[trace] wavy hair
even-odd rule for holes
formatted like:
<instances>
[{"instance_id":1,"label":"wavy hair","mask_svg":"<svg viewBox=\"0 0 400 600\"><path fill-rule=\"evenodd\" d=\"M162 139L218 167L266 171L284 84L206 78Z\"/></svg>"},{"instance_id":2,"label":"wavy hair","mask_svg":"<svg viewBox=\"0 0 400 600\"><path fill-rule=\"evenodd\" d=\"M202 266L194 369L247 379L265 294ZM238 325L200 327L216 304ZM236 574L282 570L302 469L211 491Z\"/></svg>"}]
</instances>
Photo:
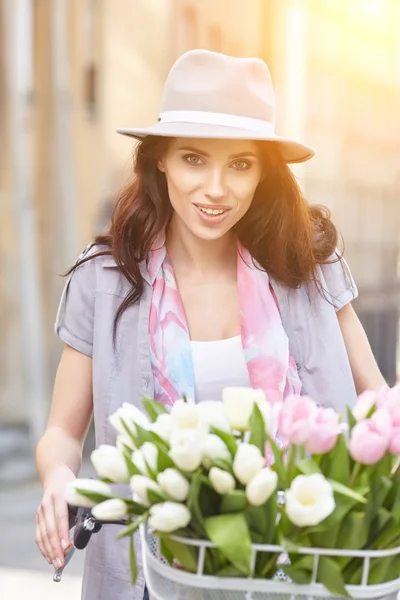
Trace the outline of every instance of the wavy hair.
<instances>
[{"instance_id":1,"label":"wavy hair","mask_svg":"<svg viewBox=\"0 0 400 600\"><path fill-rule=\"evenodd\" d=\"M308 281L314 281L318 288L317 265L335 262L332 258L338 242L338 233L331 220L329 210L322 206L311 205L306 201L292 172L281 155L278 146L272 142L258 142L261 154L263 176L257 188L250 208L235 226L239 241L246 247L255 261L272 276L287 286L295 288ZM158 161L167 149L171 138L148 136L136 146L134 157L134 177L120 192L113 210L111 223L106 234L95 237L95 243L104 248L79 261L70 269L69 274L81 264L97 256L112 255L121 272L132 286L131 290L122 302L116 315L114 326L114 336L119 318L126 309L139 300L143 292L144 281L138 264L144 260L158 236L167 227L173 211L169 198L165 174L158 169Z\"/></svg>"}]
</instances>

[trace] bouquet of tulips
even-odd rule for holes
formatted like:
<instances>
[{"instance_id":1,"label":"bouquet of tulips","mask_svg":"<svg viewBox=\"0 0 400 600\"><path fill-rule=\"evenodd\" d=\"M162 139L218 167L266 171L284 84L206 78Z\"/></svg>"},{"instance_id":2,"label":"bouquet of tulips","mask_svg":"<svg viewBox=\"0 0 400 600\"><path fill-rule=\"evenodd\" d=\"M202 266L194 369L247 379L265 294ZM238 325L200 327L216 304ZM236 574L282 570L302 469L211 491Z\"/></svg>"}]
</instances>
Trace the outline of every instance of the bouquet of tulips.
<instances>
[{"instance_id":1,"label":"bouquet of tulips","mask_svg":"<svg viewBox=\"0 0 400 600\"><path fill-rule=\"evenodd\" d=\"M197 404L183 399L168 408L151 399L142 399L147 416L131 404L124 404L109 419L117 433L116 446L102 445L90 457L100 480L76 479L67 489L67 499L70 505L91 507L92 515L102 521L127 520L118 537L130 536L132 583L137 579L133 536L140 524L145 523L159 537L162 554L172 564L193 573L197 570L197 548L182 543L182 538L209 539L215 546L206 549L204 573L221 577L246 577L272 579L281 568L294 583L307 584L312 580L313 556L296 553L297 548L385 549L400 546L400 391L399 387L361 394L353 411L348 410L346 423L333 409L320 407L308 396L291 396L280 406L269 403L262 391L245 388L225 388L222 402L208 401ZM321 556L318 565L317 579L333 594L347 597L346 584L361 584L362 558ZM399 556L371 560L368 584L382 583L400 577ZM261 552L253 565L251 559L251 543L278 545L286 550L288 559L282 563L280 552ZM127 496L120 496L112 489L115 483L129 484Z\"/></svg>"}]
</instances>

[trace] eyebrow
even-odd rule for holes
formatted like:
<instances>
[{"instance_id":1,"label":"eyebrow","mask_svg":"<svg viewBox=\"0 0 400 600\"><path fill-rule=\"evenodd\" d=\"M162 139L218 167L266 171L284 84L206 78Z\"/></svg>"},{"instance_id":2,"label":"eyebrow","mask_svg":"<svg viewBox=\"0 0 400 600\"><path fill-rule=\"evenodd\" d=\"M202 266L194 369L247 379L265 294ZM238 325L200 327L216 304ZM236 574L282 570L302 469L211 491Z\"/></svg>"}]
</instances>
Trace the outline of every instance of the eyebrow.
<instances>
[{"instance_id":1,"label":"eyebrow","mask_svg":"<svg viewBox=\"0 0 400 600\"><path fill-rule=\"evenodd\" d=\"M228 158L231 159L239 158L244 157L257 157L256 154L250 151L245 151L245 152L234 154L229 156ZM211 156L209 154L201 150L191 147L182 147L178 149L180 150L194 152L208 158Z\"/></svg>"}]
</instances>

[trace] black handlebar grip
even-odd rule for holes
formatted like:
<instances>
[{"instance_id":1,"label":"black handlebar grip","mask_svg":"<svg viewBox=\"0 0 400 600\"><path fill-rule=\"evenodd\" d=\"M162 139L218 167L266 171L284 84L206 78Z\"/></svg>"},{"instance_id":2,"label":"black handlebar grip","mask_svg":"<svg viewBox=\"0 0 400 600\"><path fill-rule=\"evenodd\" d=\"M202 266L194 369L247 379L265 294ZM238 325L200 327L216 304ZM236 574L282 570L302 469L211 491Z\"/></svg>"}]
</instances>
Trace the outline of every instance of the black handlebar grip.
<instances>
[{"instance_id":1,"label":"black handlebar grip","mask_svg":"<svg viewBox=\"0 0 400 600\"><path fill-rule=\"evenodd\" d=\"M88 544L90 540L92 534L98 532L101 527L101 523L95 521L91 516L91 510L87 508L79 508L76 518L76 522L74 532L74 546L78 549L84 549Z\"/></svg>"},{"instance_id":2,"label":"black handlebar grip","mask_svg":"<svg viewBox=\"0 0 400 600\"><path fill-rule=\"evenodd\" d=\"M83 524L76 526L74 533L74 545L77 549L81 550L85 549L89 542L93 531L88 530L84 528Z\"/></svg>"}]
</instances>

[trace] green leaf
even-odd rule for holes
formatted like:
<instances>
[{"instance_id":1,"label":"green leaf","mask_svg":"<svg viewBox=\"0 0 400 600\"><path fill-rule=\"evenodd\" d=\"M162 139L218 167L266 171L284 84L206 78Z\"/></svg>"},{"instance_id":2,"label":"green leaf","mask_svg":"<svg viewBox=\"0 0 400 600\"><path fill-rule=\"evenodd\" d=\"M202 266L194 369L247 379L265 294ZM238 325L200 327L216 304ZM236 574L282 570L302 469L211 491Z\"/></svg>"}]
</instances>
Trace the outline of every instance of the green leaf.
<instances>
[{"instance_id":1,"label":"green leaf","mask_svg":"<svg viewBox=\"0 0 400 600\"><path fill-rule=\"evenodd\" d=\"M278 476L278 488L285 489L287 488L287 476L285 467L283 461L283 452L277 446L274 440L266 433L266 438L270 445L274 456L275 461L273 465L272 464L272 469L275 470Z\"/></svg>"},{"instance_id":2,"label":"green leaf","mask_svg":"<svg viewBox=\"0 0 400 600\"><path fill-rule=\"evenodd\" d=\"M127 435L132 441L135 446L136 448L137 446L137 438L132 431L128 426L126 422L122 417L120 420L123 427L124 428ZM136 428L136 423L135 426Z\"/></svg>"},{"instance_id":3,"label":"green leaf","mask_svg":"<svg viewBox=\"0 0 400 600\"><path fill-rule=\"evenodd\" d=\"M148 511L145 511L147 512L141 515L141 516L130 523L121 531L117 534L116 538L117 540L133 535L142 523L146 521L148 517Z\"/></svg>"},{"instance_id":4,"label":"green leaf","mask_svg":"<svg viewBox=\"0 0 400 600\"><path fill-rule=\"evenodd\" d=\"M291 557L291 565L283 565L282 568L285 573L297 584L309 584L311 580L312 573L313 567L313 556L309 555L306 556L296 555Z\"/></svg>"},{"instance_id":5,"label":"green leaf","mask_svg":"<svg viewBox=\"0 0 400 600\"><path fill-rule=\"evenodd\" d=\"M160 550L163 557L167 560L170 565L172 565L173 561L173 554L166 544L164 540L161 536L160 539Z\"/></svg>"},{"instance_id":6,"label":"green leaf","mask_svg":"<svg viewBox=\"0 0 400 600\"><path fill-rule=\"evenodd\" d=\"M163 502L167 499L164 495L165 494L160 493L155 490L148 488L147 491L147 496L149 501L151 505Z\"/></svg>"},{"instance_id":7,"label":"green leaf","mask_svg":"<svg viewBox=\"0 0 400 600\"><path fill-rule=\"evenodd\" d=\"M135 423L135 426L137 431L136 438L137 442L136 446L139 448L141 446L146 442L154 442L154 436L153 432L147 430Z\"/></svg>"},{"instance_id":8,"label":"green leaf","mask_svg":"<svg viewBox=\"0 0 400 600\"><path fill-rule=\"evenodd\" d=\"M134 544L134 540L133 536L131 536L129 546L129 556L131 571L131 586L135 585L137 578L137 565L136 561Z\"/></svg>"},{"instance_id":9,"label":"green leaf","mask_svg":"<svg viewBox=\"0 0 400 600\"><path fill-rule=\"evenodd\" d=\"M202 485L202 471L198 470L194 475L191 481L188 499L187 500L187 506L191 513L193 518L198 524L201 528L201 531L204 532L203 523L203 516L200 509L199 498L200 492Z\"/></svg>"},{"instance_id":10,"label":"green leaf","mask_svg":"<svg viewBox=\"0 0 400 600\"><path fill-rule=\"evenodd\" d=\"M342 433L338 438L337 442L333 450L328 454L331 461L330 469L327 475L331 479L342 484L348 484L350 479L350 464L349 453L345 437Z\"/></svg>"},{"instance_id":11,"label":"green leaf","mask_svg":"<svg viewBox=\"0 0 400 600\"><path fill-rule=\"evenodd\" d=\"M264 505L257 507L249 505L245 511L245 516L251 531L254 531L262 536L262 543L267 544L275 543L277 533L276 524L277 522L278 508L275 496L272 496Z\"/></svg>"},{"instance_id":12,"label":"green leaf","mask_svg":"<svg viewBox=\"0 0 400 600\"><path fill-rule=\"evenodd\" d=\"M123 454L128 470L130 478L134 475L139 475L143 474L141 472L131 460L132 452L128 452L124 450L123 449Z\"/></svg>"},{"instance_id":13,"label":"green leaf","mask_svg":"<svg viewBox=\"0 0 400 600\"><path fill-rule=\"evenodd\" d=\"M249 443L259 448L260 451L263 456L265 455L266 435L265 431L266 429L266 425L260 410L256 403L254 404L250 420L250 436Z\"/></svg>"},{"instance_id":14,"label":"green leaf","mask_svg":"<svg viewBox=\"0 0 400 600\"><path fill-rule=\"evenodd\" d=\"M131 499L126 498L122 496L116 496L116 498L118 498L124 501L126 505L127 505L130 512L136 515L141 515L148 510L146 507L139 503L134 501Z\"/></svg>"},{"instance_id":15,"label":"green leaf","mask_svg":"<svg viewBox=\"0 0 400 600\"><path fill-rule=\"evenodd\" d=\"M256 577L267 579L271 579L275 574L277 570L277 560L280 555L279 553L262 552L258 552L256 562Z\"/></svg>"},{"instance_id":16,"label":"green leaf","mask_svg":"<svg viewBox=\"0 0 400 600\"><path fill-rule=\"evenodd\" d=\"M197 550L192 546L188 546L186 545L171 539L170 537L163 535L159 537L163 540L163 548L166 548L170 555L172 555L187 571L192 572L197 572Z\"/></svg>"},{"instance_id":17,"label":"green leaf","mask_svg":"<svg viewBox=\"0 0 400 600\"><path fill-rule=\"evenodd\" d=\"M321 556L319 560L318 575L317 580L325 585L326 588L332 593L337 596L341 596L351 598L345 587L341 569L335 560L329 557Z\"/></svg>"},{"instance_id":18,"label":"green leaf","mask_svg":"<svg viewBox=\"0 0 400 600\"><path fill-rule=\"evenodd\" d=\"M230 433L226 432L214 427L211 428L211 433L213 433L219 437L226 445L228 449L232 456L233 457L234 457L237 451L237 445L235 436Z\"/></svg>"},{"instance_id":19,"label":"green leaf","mask_svg":"<svg viewBox=\"0 0 400 600\"><path fill-rule=\"evenodd\" d=\"M323 521L319 524L313 527L307 529L308 534L312 536L313 543L317 543L314 540L313 534L318 533L323 533L330 530L331 528L336 527L336 525L342 522L345 517L355 505L357 503L354 499L343 496L338 496L340 497L335 497L336 506L333 512ZM329 542L327 538L324 545ZM329 538L331 542L335 541L331 538ZM334 547L329 544L328 547Z\"/></svg>"},{"instance_id":20,"label":"green leaf","mask_svg":"<svg viewBox=\"0 0 400 600\"><path fill-rule=\"evenodd\" d=\"M209 538L230 562L244 574L251 575L250 569L251 553L251 540L249 530L245 519L242 513L220 515L213 517L207 518L204 523L207 534Z\"/></svg>"},{"instance_id":21,"label":"green leaf","mask_svg":"<svg viewBox=\"0 0 400 600\"><path fill-rule=\"evenodd\" d=\"M370 528L369 535L369 546L377 538L379 534L383 534L393 522L392 514L388 510L384 508L380 508L378 511L376 516L373 520Z\"/></svg>"},{"instance_id":22,"label":"green leaf","mask_svg":"<svg viewBox=\"0 0 400 600\"><path fill-rule=\"evenodd\" d=\"M309 458L311 459L305 459L300 461L297 465L297 467L301 473L305 475L320 474L321 472L320 468L318 466L313 459Z\"/></svg>"},{"instance_id":23,"label":"green leaf","mask_svg":"<svg viewBox=\"0 0 400 600\"><path fill-rule=\"evenodd\" d=\"M228 564L228 565L222 568L217 572L216 571L215 576L220 577L238 577L242 578L244 573L231 564Z\"/></svg>"},{"instance_id":24,"label":"green leaf","mask_svg":"<svg viewBox=\"0 0 400 600\"><path fill-rule=\"evenodd\" d=\"M224 471L226 471L232 474L233 472L233 466L232 461L222 458L217 458L213 460L212 459L211 467L217 467Z\"/></svg>"},{"instance_id":25,"label":"green leaf","mask_svg":"<svg viewBox=\"0 0 400 600\"><path fill-rule=\"evenodd\" d=\"M343 521L335 543L335 547L346 549L361 549L366 545L368 538L368 530L365 526L364 513L355 511L349 513ZM336 560L342 570L351 561L351 557L339 557Z\"/></svg>"},{"instance_id":26,"label":"green leaf","mask_svg":"<svg viewBox=\"0 0 400 600\"><path fill-rule=\"evenodd\" d=\"M298 552L299 548L299 545L298 545L294 542L288 538L283 535L279 535L279 544L289 553L294 552L294 553Z\"/></svg>"},{"instance_id":27,"label":"green leaf","mask_svg":"<svg viewBox=\"0 0 400 600\"><path fill-rule=\"evenodd\" d=\"M159 402L149 398L143 398L142 401L143 405L151 420L154 422L156 421L158 416L162 414L169 414L165 406Z\"/></svg>"},{"instance_id":28,"label":"green leaf","mask_svg":"<svg viewBox=\"0 0 400 600\"><path fill-rule=\"evenodd\" d=\"M174 463L170 456L169 456L167 452L160 448L158 448L157 469L159 473L167 469L168 468L176 468Z\"/></svg>"},{"instance_id":29,"label":"green leaf","mask_svg":"<svg viewBox=\"0 0 400 600\"><path fill-rule=\"evenodd\" d=\"M97 504L102 502L111 498L113 498L116 496L113 494L102 494L94 492L91 492L87 490L76 488L76 492L80 495L81 495L88 499Z\"/></svg>"},{"instance_id":30,"label":"green leaf","mask_svg":"<svg viewBox=\"0 0 400 600\"><path fill-rule=\"evenodd\" d=\"M245 492L242 490L234 490L223 496L221 504L221 513L230 513L243 512L247 505L247 500Z\"/></svg>"},{"instance_id":31,"label":"green leaf","mask_svg":"<svg viewBox=\"0 0 400 600\"><path fill-rule=\"evenodd\" d=\"M336 493L352 499L359 503L366 504L367 502L366 498L360 493L336 481L328 479L329 483L331 484L333 489Z\"/></svg>"},{"instance_id":32,"label":"green leaf","mask_svg":"<svg viewBox=\"0 0 400 600\"><path fill-rule=\"evenodd\" d=\"M346 406L347 417L347 421L349 426L350 432L353 428L357 423L357 422L349 406Z\"/></svg>"},{"instance_id":33,"label":"green leaf","mask_svg":"<svg viewBox=\"0 0 400 600\"><path fill-rule=\"evenodd\" d=\"M371 560L371 567L368 580L368 585L375 585L383 583L390 581L394 579L398 576L400 571L399 562L399 558L400 557L396 556L382 558L376 559Z\"/></svg>"}]
</instances>

